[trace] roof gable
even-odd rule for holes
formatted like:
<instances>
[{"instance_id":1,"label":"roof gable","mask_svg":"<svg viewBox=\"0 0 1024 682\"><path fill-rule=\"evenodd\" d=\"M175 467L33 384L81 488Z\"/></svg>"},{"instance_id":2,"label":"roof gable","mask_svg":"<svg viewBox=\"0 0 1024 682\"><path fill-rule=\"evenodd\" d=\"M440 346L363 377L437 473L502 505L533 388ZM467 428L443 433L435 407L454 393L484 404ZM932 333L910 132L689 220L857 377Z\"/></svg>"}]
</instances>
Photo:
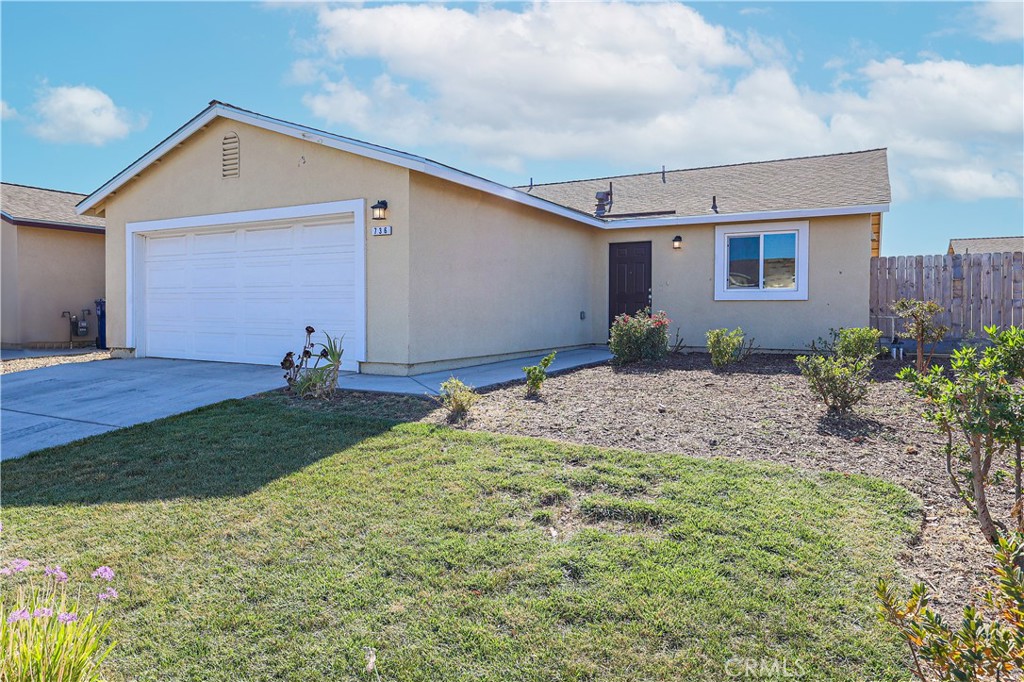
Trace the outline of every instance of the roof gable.
<instances>
[{"instance_id":1,"label":"roof gable","mask_svg":"<svg viewBox=\"0 0 1024 682\"><path fill-rule=\"evenodd\" d=\"M859 169L861 174L846 178L846 182L870 184L870 188L859 194L847 192L845 201L829 203L830 189L819 190L816 201L791 203L792 198L806 194L806 188L814 184L815 171L804 164L791 165L791 171L804 170L802 184L778 195L773 202L746 201L734 202L736 210L717 213L694 209L696 203L678 202L681 208L667 215L633 215L626 219L599 218L592 214L593 191L584 199L592 184L600 190L607 180L586 180L535 186L529 189L509 187L426 158L263 115L214 100L206 109L79 203L77 213L95 215L103 210L103 203L127 183L140 177L145 169L209 124L215 118L222 117L416 171L599 228L619 228L797 218L830 215L887 211L889 200L888 176L884 149L860 153L870 155L870 162ZM658 211L648 204L641 208L645 190L656 184L652 178L660 179L661 174L622 176L634 187L627 205L637 207L630 214ZM757 163L695 170L717 172L724 179L736 168L759 165ZM752 181L745 180L729 189L734 197L743 197L742 189L752 187ZM771 163L782 164L806 161L800 158ZM673 176L678 177L695 171L673 171ZM862 203L853 203L853 197L871 199ZM786 186L776 181L768 185L777 188ZM810 158L829 159L853 154ZM615 213L623 212L617 203Z\"/></svg>"}]
</instances>

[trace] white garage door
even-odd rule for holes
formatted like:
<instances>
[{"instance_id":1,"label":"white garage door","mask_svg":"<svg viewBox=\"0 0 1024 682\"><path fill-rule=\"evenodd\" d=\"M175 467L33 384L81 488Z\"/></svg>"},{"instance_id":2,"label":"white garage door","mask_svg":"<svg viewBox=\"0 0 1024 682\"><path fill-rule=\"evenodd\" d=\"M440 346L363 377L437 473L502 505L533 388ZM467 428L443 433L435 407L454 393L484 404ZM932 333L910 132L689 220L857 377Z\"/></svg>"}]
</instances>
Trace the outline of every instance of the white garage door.
<instances>
[{"instance_id":1,"label":"white garage door","mask_svg":"<svg viewBox=\"0 0 1024 682\"><path fill-rule=\"evenodd\" d=\"M323 341L322 331L337 337L345 335L344 369L357 370L366 333L362 329L362 283L355 281L362 272L355 259L362 257L355 240L362 237L350 214L295 221L227 225L218 227L150 234L145 237L142 285L144 292L143 318L139 327L147 356L277 365L286 351L300 349L307 324L317 328L314 340Z\"/></svg>"}]
</instances>

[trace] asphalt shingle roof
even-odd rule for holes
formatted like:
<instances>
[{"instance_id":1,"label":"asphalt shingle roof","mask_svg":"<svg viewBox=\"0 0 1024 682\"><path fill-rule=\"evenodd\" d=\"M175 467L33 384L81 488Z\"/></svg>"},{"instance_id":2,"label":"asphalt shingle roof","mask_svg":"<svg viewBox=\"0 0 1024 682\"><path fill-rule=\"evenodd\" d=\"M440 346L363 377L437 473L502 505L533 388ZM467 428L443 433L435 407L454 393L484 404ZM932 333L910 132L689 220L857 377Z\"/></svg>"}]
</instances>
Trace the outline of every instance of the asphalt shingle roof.
<instances>
[{"instance_id":1,"label":"asphalt shingle roof","mask_svg":"<svg viewBox=\"0 0 1024 682\"><path fill-rule=\"evenodd\" d=\"M814 209L891 203L886 149L877 149L857 152L671 171L659 172L536 185L531 189L524 186L517 189L570 208L593 214L595 207L595 192L608 190L609 181L613 187L613 203L606 217L660 211L674 211L677 216L713 215L711 197L715 197L720 214L797 209Z\"/></svg>"},{"instance_id":2,"label":"asphalt shingle roof","mask_svg":"<svg viewBox=\"0 0 1024 682\"><path fill-rule=\"evenodd\" d=\"M1 210L16 219L28 220L68 225L78 225L90 227L105 227L105 219L77 214L74 206L87 195L56 190L39 188L3 182L0 186L0 206Z\"/></svg>"},{"instance_id":3,"label":"asphalt shingle roof","mask_svg":"<svg viewBox=\"0 0 1024 682\"><path fill-rule=\"evenodd\" d=\"M958 238L950 240L950 248L954 254L975 253L998 253L1024 251L1024 234L1023 236L971 238Z\"/></svg>"}]
</instances>

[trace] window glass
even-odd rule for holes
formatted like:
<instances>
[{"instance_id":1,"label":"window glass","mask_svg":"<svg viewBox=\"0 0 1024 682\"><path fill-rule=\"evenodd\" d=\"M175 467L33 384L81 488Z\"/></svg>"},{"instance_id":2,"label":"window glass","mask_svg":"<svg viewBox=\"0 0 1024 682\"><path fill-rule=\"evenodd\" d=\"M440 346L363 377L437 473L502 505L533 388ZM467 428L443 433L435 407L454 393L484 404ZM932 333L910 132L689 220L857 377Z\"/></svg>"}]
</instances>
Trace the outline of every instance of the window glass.
<instances>
[{"instance_id":1,"label":"window glass","mask_svg":"<svg viewBox=\"0 0 1024 682\"><path fill-rule=\"evenodd\" d=\"M764 289L796 289L796 267L797 235L793 233L770 233L764 235L764 278Z\"/></svg>"},{"instance_id":2,"label":"window glass","mask_svg":"<svg viewBox=\"0 0 1024 682\"><path fill-rule=\"evenodd\" d=\"M728 282L728 289L760 288L760 236L737 236L728 238L728 263L729 267Z\"/></svg>"}]
</instances>

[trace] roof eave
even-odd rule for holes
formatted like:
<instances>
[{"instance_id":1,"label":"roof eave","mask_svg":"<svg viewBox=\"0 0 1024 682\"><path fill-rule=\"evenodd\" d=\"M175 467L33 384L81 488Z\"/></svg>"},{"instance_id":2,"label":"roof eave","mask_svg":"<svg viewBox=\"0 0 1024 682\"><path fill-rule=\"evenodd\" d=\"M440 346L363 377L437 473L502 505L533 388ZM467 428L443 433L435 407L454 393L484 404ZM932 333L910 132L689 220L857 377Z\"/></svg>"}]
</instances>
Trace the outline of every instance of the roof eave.
<instances>
[{"instance_id":1,"label":"roof eave","mask_svg":"<svg viewBox=\"0 0 1024 682\"><path fill-rule=\"evenodd\" d=\"M853 215L888 212L890 203L879 203L847 206L804 209L796 209L688 216L671 216L660 218L630 219L606 221L600 226L606 229L620 229L695 225L700 224L721 224L743 222L759 222L777 220L789 220L830 216Z\"/></svg>"}]
</instances>

